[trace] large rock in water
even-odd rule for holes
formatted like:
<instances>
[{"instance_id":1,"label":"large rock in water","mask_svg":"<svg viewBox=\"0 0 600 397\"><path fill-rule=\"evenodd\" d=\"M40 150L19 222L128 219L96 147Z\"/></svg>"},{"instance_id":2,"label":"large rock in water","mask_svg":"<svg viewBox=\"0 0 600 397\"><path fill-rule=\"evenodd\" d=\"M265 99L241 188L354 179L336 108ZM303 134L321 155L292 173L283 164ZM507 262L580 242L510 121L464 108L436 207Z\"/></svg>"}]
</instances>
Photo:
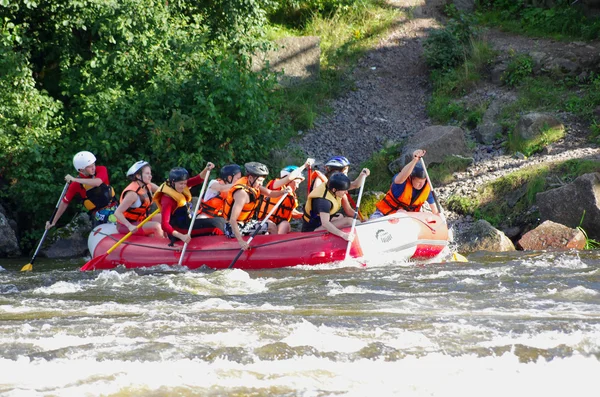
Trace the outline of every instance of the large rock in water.
<instances>
[{"instance_id":1,"label":"large rock in water","mask_svg":"<svg viewBox=\"0 0 600 397\"><path fill-rule=\"evenodd\" d=\"M550 221L545 221L535 229L525 233L519 241L518 245L525 250L541 250L556 249L560 250L573 249L584 249L586 242L585 236L580 230L572 228Z\"/></svg>"},{"instance_id":2,"label":"large rock in water","mask_svg":"<svg viewBox=\"0 0 600 397\"><path fill-rule=\"evenodd\" d=\"M57 232L54 241L47 247L42 249L41 253L48 258L74 258L84 256L88 250L87 241L89 233L92 228L92 224L89 215L85 213L81 213L68 224Z\"/></svg>"},{"instance_id":3,"label":"large rock in water","mask_svg":"<svg viewBox=\"0 0 600 397\"><path fill-rule=\"evenodd\" d=\"M493 227L490 223L484 220L479 220L467 226L463 226L455 235L455 239L458 245L457 250L463 253L470 253L480 251L498 252L515 251L514 243L502 232Z\"/></svg>"},{"instance_id":4,"label":"large rock in water","mask_svg":"<svg viewBox=\"0 0 600 397\"><path fill-rule=\"evenodd\" d=\"M574 228L580 225L582 215L583 219L581 226L586 232L588 237L596 240L600 239L600 173L591 173L580 176L571 183L557 188L536 194L536 202L538 206L542 221L549 220Z\"/></svg>"}]
</instances>

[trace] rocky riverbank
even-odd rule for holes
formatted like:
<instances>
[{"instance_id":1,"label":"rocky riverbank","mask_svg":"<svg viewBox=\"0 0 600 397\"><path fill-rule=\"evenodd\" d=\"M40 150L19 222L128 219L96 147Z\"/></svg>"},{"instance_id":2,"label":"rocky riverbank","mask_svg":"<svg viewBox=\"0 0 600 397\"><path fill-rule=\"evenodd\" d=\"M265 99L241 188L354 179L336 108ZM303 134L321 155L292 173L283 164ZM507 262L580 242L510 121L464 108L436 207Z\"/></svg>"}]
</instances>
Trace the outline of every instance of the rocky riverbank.
<instances>
[{"instance_id":1,"label":"rocky riverbank","mask_svg":"<svg viewBox=\"0 0 600 397\"><path fill-rule=\"evenodd\" d=\"M321 161L333 155L345 155L355 164L359 164L390 143L416 141L423 130L433 124L426 114L426 105L432 91L423 55L423 44L429 30L443 24L439 10L444 2L390 1L393 5L405 9L413 7L412 18L398 21L396 28L386 37L381 40L378 46L361 60L351 76L355 83L355 89L330 104L333 111L319 119L312 130L300 133L297 144L303 151ZM528 157L508 154L505 149L506 137L497 137L502 130L493 119L505 105L516 100L514 90L503 85L499 77L506 69L508 54L523 53L535 59L534 72L540 74L558 68L565 77L584 79L600 65L600 46L596 43L568 43L545 39L535 39L489 30L485 33L486 40L499 54L489 78L463 100L490 103L483 123L471 130L465 130L465 137L470 143L468 156L474 160L465 172L456 172L452 182L436 188L443 207L450 196L473 197L483 185L530 166L574 159L600 160L600 149L589 141L589 124L568 113L558 113L551 115L564 125L565 135L563 139L549 145L541 152ZM448 218L458 231L470 227L473 219L447 211Z\"/></svg>"}]
</instances>

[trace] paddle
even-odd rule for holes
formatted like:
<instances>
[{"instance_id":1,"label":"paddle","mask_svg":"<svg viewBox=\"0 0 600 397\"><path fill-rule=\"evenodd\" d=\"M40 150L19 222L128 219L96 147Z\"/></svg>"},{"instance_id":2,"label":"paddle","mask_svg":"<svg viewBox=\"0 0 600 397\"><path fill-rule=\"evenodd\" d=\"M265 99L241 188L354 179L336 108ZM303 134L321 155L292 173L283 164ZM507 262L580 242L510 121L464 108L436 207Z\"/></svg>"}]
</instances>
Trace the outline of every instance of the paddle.
<instances>
[{"instance_id":1,"label":"paddle","mask_svg":"<svg viewBox=\"0 0 600 397\"><path fill-rule=\"evenodd\" d=\"M45 229L42 237L40 240L32 258L30 262L22 267L21 271L32 271L32 266L41 247L43 242L45 239L49 229ZM58 210L60 203L65 195L68 188L71 182L67 182L64 187L58 201L52 214L49 220L51 224Z\"/></svg>"},{"instance_id":2,"label":"paddle","mask_svg":"<svg viewBox=\"0 0 600 397\"><path fill-rule=\"evenodd\" d=\"M311 165L309 165L307 171L307 198L311 191L312 173Z\"/></svg>"},{"instance_id":3,"label":"paddle","mask_svg":"<svg viewBox=\"0 0 600 397\"><path fill-rule=\"evenodd\" d=\"M136 232L153 217L160 212L160 209L157 209L136 226L136 230L132 231L128 233L110 248L108 249L106 253L91 259L85 265L81 267L80 271L92 270L95 268L96 264L100 263L122 243L129 238L132 234Z\"/></svg>"},{"instance_id":4,"label":"paddle","mask_svg":"<svg viewBox=\"0 0 600 397\"><path fill-rule=\"evenodd\" d=\"M268 220L281 204L288 194L287 190L283 196L282 196L276 204L269 212L265 218L264 218L256 229L248 240L247 242L249 246L249 244L262 228L263 224ZM241 249L228 267L230 270L245 250Z\"/></svg>"},{"instance_id":5,"label":"paddle","mask_svg":"<svg viewBox=\"0 0 600 397\"><path fill-rule=\"evenodd\" d=\"M421 156L420 160L426 176L427 182L430 186L433 197L441 218L444 223L447 224L447 221L442 207L438 199L432 184L424 161ZM460 262L468 262L467 258L460 254L455 251L452 256L453 261ZM449 241L453 242L453 235L450 228L448 232Z\"/></svg>"},{"instance_id":6,"label":"paddle","mask_svg":"<svg viewBox=\"0 0 600 397\"><path fill-rule=\"evenodd\" d=\"M351 236L354 232L358 214L359 214L359 208L362 196L366 178L363 178L360 188L355 208L355 213L353 219L349 235L350 234ZM346 251L344 261L348 258L350 251L352 243L352 241L348 241L348 243Z\"/></svg>"},{"instance_id":7,"label":"paddle","mask_svg":"<svg viewBox=\"0 0 600 397\"><path fill-rule=\"evenodd\" d=\"M191 237L191 233L196 219L199 207L206 188L210 173L210 170L207 172L200 192L198 198L194 211L194 212L188 231L187 235ZM182 250L180 258L178 264L180 267L182 264L184 255L188 245L186 241Z\"/></svg>"}]
</instances>

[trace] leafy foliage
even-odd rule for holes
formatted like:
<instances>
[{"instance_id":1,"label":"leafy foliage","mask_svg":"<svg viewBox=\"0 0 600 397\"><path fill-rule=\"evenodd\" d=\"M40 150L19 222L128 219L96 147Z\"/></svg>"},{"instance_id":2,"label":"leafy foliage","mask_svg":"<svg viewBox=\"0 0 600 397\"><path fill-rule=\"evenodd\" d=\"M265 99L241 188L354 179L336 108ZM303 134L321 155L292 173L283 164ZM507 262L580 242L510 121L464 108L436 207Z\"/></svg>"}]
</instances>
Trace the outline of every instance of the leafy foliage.
<instances>
[{"instance_id":1,"label":"leafy foliage","mask_svg":"<svg viewBox=\"0 0 600 397\"><path fill-rule=\"evenodd\" d=\"M278 141L280 132L288 127L279 120L274 103L275 76L250 71L249 53L263 44L261 33L266 22L265 1L258 0L186 1L167 2L160 0L61 0L43 2L3 0L0 5L3 18L0 22L0 111L0 193L19 216L21 229L39 228L51 212L66 173L73 173L71 158L79 150L89 150L96 155L99 164L108 165L112 183L118 192L125 184L124 172L135 160L144 159L152 164L155 178L159 183L172 166L185 166L193 173L201 170L208 160L220 165L264 158Z\"/></svg>"},{"instance_id":2,"label":"leafy foliage","mask_svg":"<svg viewBox=\"0 0 600 397\"><path fill-rule=\"evenodd\" d=\"M533 60L530 55L524 54L518 54L513 57L509 63L507 68L501 77L501 79L504 83L510 87L513 87L519 84L526 78L532 75L533 69Z\"/></svg>"},{"instance_id":3,"label":"leafy foliage","mask_svg":"<svg viewBox=\"0 0 600 397\"><path fill-rule=\"evenodd\" d=\"M550 8L536 7L536 2L521 0L479 0L480 17L483 22L494 25L499 25L508 30L534 35L576 38L590 40L598 38L600 33L600 21L596 18L585 15L577 2L570 0L555 0Z\"/></svg>"}]
</instances>

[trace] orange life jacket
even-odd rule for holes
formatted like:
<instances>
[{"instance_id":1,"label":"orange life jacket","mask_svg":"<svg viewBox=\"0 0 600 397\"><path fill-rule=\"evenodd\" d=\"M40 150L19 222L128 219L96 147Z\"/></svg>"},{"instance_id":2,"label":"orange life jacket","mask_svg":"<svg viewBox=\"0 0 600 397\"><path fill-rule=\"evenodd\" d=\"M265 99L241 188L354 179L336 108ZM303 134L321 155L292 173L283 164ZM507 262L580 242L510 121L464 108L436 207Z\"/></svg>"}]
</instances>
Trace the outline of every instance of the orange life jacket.
<instances>
[{"instance_id":1,"label":"orange life jacket","mask_svg":"<svg viewBox=\"0 0 600 397\"><path fill-rule=\"evenodd\" d=\"M228 195L228 191L221 191L218 195L208 200L203 200L200 205L200 209L198 213L201 213L211 218L216 217L223 217L224 202Z\"/></svg>"},{"instance_id":2,"label":"orange life jacket","mask_svg":"<svg viewBox=\"0 0 600 397\"><path fill-rule=\"evenodd\" d=\"M292 194L288 194L286 197L269 219L277 225L283 221L290 221L292 217L294 209L298 207L298 200L294 191ZM278 202L280 198L265 197L263 200L257 213L258 220L263 220L266 216ZM269 182L267 186L268 189L273 190L273 184L279 179L274 179ZM282 186L279 190L284 190L286 186Z\"/></svg>"},{"instance_id":3,"label":"orange life jacket","mask_svg":"<svg viewBox=\"0 0 600 397\"><path fill-rule=\"evenodd\" d=\"M147 215L148 210L151 204L151 200L147 190L146 186L140 186L138 182L134 181L129 184L123 191L120 197L121 203L127 192L132 191L136 193L141 201L141 206L136 208L130 207L125 210L123 214L128 221L133 222L139 222L145 219Z\"/></svg>"},{"instance_id":4,"label":"orange life jacket","mask_svg":"<svg viewBox=\"0 0 600 397\"><path fill-rule=\"evenodd\" d=\"M237 220L238 223L244 223L253 217L256 209L259 204L260 192L259 188L254 188L248 185L248 177L243 177L237 181L235 185L230 189L225 200L223 208L223 217L229 220L231 215L231 212L235 202L234 195L238 190L243 190L249 195L249 202L244 205Z\"/></svg>"},{"instance_id":5,"label":"orange life jacket","mask_svg":"<svg viewBox=\"0 0 600 397\"><path fill-rule=\"evenodd\" d=\"M315 187L315 183L317 179L321 180L322 183L327 183L328 179L327 178L324 174L317 170L315 170L311 173L310 178L311 184L309 193L313 191Z\"/></svg>"},{"instance_id":6,"label":"orange life jacket","mask_svg":"<svg viewBox=\"0 0 600 397\"><path fill-rule=\"evenodd\" d=\"M399 198L393 195L391 187L390 188L383 199L376 204L376 208L385 215L398 211L400 208L410 212L416 212L420 211L422 205L427 199L431 190L428 183L425 184L420 193L412 202L413 187L410 175L406 181L404 190Z\"/></svg>"}]
</instances>

